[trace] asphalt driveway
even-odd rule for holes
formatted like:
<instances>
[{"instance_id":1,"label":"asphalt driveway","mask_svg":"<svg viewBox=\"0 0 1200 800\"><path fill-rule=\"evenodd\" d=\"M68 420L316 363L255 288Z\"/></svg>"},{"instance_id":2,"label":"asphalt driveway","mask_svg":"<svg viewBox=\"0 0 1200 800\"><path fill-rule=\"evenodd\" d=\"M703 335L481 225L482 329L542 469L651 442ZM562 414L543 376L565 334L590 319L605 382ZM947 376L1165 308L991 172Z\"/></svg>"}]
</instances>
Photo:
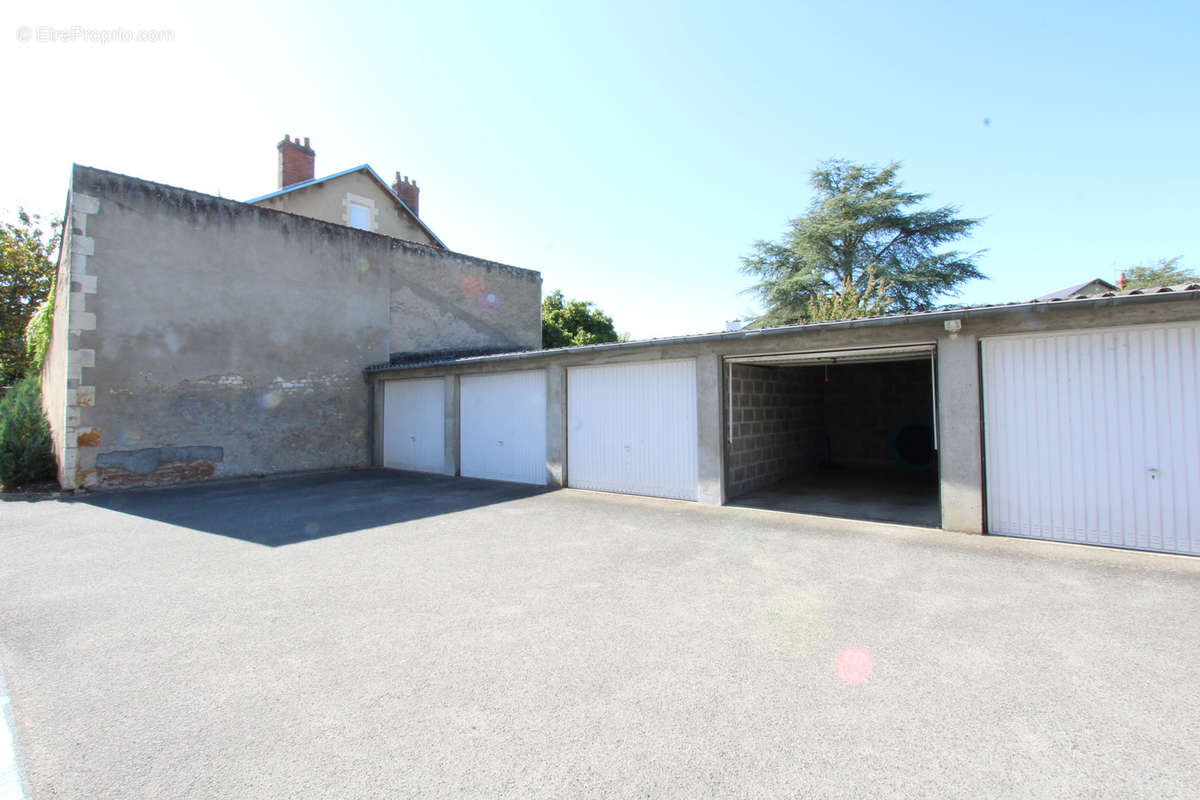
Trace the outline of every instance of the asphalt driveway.
<instances>
[{"instance_id":1,"label":"asphalt driveway","mask_svg":"<svg viewBox=\"0 0 1200 800\"><path fill-rule=\"evenodd\" d=\"M1200 742L1200 560L868 524L804 519L780 513L382 472L359 472L56 501L0 503L0 655L10 695L20 764L35 798L514 797L1195 797Z\"/></svg>"}]
</instances>

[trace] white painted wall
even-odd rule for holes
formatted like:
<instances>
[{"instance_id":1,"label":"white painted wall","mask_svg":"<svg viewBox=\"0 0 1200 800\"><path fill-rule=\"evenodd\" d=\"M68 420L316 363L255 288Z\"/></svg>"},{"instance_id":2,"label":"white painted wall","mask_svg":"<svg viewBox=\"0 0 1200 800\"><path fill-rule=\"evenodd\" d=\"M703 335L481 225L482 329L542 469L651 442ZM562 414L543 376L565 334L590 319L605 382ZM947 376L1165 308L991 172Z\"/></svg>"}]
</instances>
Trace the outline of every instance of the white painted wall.
<instances>
[{"instance_id":1,"label":"white painted wall","mask_svg":"<svg viewBox=\"0 0 1200 800\"><path fill-rule=\"evenodd\" d=\"M1065 541L1200 554L1200 323L1181 324L983 340L983 364L988 526L991 532Z\"/></svg>"},{"instance_id":2,"label":"white painted wall","mask_svg":"<svg viewBox=\"0 0 1200 800\"><path fill-rule=\"evenodd\" d=\"M567 485L578 488L692 500L698 499L698 449L696 360L687 359L587 367L568 368L568 448Z\"/></svg>"},{"instance_id":3,"label":"white painted wall","mask_svg":"<svg viewBox=\"0 0 1200 800\"><path fill-rule=\"evenodd\" d=\"M536 370L461 377L460 384L460 470L463 476L543 485L547 484L546 415L547 382L545 370Z\"/></svg>"},{"instance_id":4,"label":"white painted wall","mask_svg":"<svg viewBox=\"0 0 1200 800\"><path fill-rule=\"evenodd\" d=\"M387 381L384 390L383 441L383 462L385 466L400 469L429 472L443 472L445 452L445 399L444 382L442 378Z\"/></svg>"}]
</instances>

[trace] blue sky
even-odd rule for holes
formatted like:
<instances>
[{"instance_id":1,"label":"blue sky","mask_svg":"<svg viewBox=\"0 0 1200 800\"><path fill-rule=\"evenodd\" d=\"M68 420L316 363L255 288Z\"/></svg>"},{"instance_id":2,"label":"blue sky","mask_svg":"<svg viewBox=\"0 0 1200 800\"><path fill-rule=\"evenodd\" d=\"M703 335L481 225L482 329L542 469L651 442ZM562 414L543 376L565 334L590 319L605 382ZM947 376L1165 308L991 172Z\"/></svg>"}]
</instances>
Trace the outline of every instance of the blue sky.
<instances>
[{"instance_id":1,"label":"blue sky","mask_svg":"<svg viewBox=\"0 0 1200 800\"><path fill-rule=\"evenodd\" d=\"M757 238L775 238L809 203L808 172L826 157L873 163L900 160L905 186L985 221L965 248L988 250L979 265L993 279L966 285L959 300L970 303L1015 301L1096 276L1112 279L1123 264L1183 254L1185 266L1200 267L1200 135L1200 13L1194 3L882 3L346 3L328 9L300 4L205 3L175 10L160 3L68 4L17 2L0 11L0 67L27 92L18 124L0 125L0 208L9 216L17 205L60 214L72 161L243 200L276 189L276 143L284 133L312 137L320 175L368 161L385 177L399 170L419 180L423 218L454 250L543 271L545 289L596 302L637 338L712 330L756 307L737 266ZM19 42L21 27L170 29L174 41L154 43Z\"/></svg>"}]
</instances>

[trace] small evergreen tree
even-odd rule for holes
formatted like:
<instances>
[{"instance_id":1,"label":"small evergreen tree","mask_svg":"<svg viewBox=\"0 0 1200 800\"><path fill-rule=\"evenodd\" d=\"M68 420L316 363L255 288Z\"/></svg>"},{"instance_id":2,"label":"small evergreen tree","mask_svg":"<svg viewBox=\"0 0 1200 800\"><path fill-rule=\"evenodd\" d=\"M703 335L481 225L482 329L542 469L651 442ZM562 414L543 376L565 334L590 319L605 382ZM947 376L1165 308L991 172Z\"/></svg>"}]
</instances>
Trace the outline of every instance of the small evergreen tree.
<instances>
[{"instance_id":1,"label":"small evergreen tree","mask_svg":"<svg viewBox=\"0 0 1200 800\"><path fill-rule=\"evenodd\" d=\"M53 478L56 473L56 462L53 452L50 428L41 406L40 375L29 374L9 389L0 402L0 485L9 488L33 481Z\"/></svg>"}]
</instances>

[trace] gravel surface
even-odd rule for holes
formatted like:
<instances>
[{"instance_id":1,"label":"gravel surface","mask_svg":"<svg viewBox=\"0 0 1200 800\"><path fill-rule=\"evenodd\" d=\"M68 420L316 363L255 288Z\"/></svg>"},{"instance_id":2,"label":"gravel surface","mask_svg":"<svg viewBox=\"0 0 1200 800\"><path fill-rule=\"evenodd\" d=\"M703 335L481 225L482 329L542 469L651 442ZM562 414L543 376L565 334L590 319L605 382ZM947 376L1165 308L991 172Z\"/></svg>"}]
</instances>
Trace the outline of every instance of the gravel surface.
<instances>
[{"instance_id":1,"label":"gravel surface","mask_svg":"<svg viewBox=\"0 0 1200 800\"><path fill-rule=\"evenodd\" d=\"M507 484L368 471L0 505L0 655L12 700L20 762L36 798L699 797L1059 797L1066 798L1195 797L1200 748L1200 559L1087 548L576 491L541 492Z\"/></svg>"}]
</instances>

